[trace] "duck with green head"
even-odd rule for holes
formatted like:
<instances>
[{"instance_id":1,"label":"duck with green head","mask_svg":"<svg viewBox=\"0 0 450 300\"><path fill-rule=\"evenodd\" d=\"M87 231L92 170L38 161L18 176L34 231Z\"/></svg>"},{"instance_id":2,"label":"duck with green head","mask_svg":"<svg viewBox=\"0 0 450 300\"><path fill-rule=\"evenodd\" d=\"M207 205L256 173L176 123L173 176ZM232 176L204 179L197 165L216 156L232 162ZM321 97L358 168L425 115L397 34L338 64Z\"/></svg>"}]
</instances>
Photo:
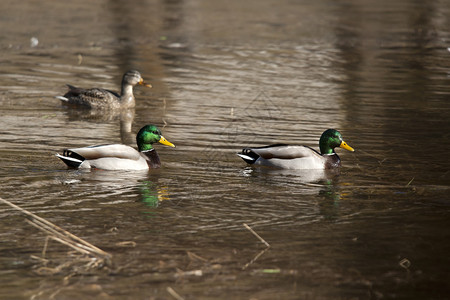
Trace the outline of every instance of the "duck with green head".
<instances>
[{"instance_id":1,"label":"duck with green head","mask_svg":"<svg viewBox=\"0 0 450 300\"><path fill-rule=\"evenodd\" d=\"M72 86L72 85L67 84L69 91L63 96L57 96L56 98L60 99L64 104L78 106L91 109L123 109L135 107L135 98L133 92L133 87L137 85L142 85L151 88L152 86L144 81L139 72L135 70L130 70L123 75L120 94L109 90L98 88L85 89Z\"/></svg>"},{"instance_id":2,"label":"duck with green head","mask_svg":"<svg viewBox=\"0 0 450 300\"><path fill-rule=\"evenodd\" d=\"M355 150L348 145L343 139L341 134L336 129L328 129L321 135L319 143L320 149L320 153L313 149L307 146L298 146L282 144L277 144L269 146L253 148L244 148L241 153L236 154L249 164L254 165L276 167L284 169L331 169L339 167L341 163L340 159L334 149L340 147L352 152Z\"/></svg>"},{"instance_id":3,"label":"duck with green head","mask_svg":"<svg viewBox=\"0 0 450 300\"><path fill-rule=\"evenodd\" d=\"M107 170L142 170L159 168L161 164L158 154L152 145L157 142L171 147L175 147L175 145L166 140L162 135L160 130L154 125L146 125L141 128L136 137L136 141L138 146L138 151L128 145L119 144L92 146L70 149L64 149L62 155L56 154L67 166L71 168L88 169L93 168Z\"/></svg>"}]
</instances>

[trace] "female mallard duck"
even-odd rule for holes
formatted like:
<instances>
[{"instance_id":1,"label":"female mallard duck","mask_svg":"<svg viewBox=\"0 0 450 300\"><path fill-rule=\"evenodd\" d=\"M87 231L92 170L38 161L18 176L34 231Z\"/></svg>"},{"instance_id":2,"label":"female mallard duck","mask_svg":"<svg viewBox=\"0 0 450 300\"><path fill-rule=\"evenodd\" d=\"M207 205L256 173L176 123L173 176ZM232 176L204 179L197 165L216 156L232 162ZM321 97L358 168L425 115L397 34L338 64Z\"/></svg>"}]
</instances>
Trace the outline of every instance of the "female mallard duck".
<instances>
[{"instance_id":1,"label":"female mallard duck","mask_svg":"<svg viewBox=\"0 0 450 300\"><path fill-rule=\"evenodd\" d=\"M334 151L334 147L340 147L353 152L355 150L344 142L340 133L334 129L327 129L321 136L319 143L320 149L320 153L310 147L304 146L294 146L282 144L278 144L269 146L253 148L244 148L241 153L236 154L249 164L276 167L286 169L330 169L339 167L341 165L339 156Z\"/></svg>"},{"instance_id":2,"label":"female mallard duck","mask_svg":"<svg viewBox=\"0 0 450 300\"><path fill-rule=\"evenodd\" d=\"M78 88L67 84L69 91L63 96L57 96L64 104L80 106L92 109L112 109L131 108L135 106L135 98L133 94L133 87L138 84L148 87L152 85L145 83L139 72L134 70L126 72L123 76L120 96L118 93L112 91L99 88L86 89Z\"/></svg>"},{"instance_id":3,"label":"female mallard duck","mask_svg":"<svg viewBox=\"0 0 450 300\"><path fill-rule=\"evenodd\" d=\"M161 166L160 160L156 151L152 146L153 143L158 142L168 146L175 147L175 145L166 140L162 135L160 130L154 125L145 125L137 134L136 139L139 151L127 145L119 144L93 146L63 150L63 155L56 154L66 165L72 168L88 169L93 168L107 170L142 170L158 168Z\"/></svg>"}]
</instances>

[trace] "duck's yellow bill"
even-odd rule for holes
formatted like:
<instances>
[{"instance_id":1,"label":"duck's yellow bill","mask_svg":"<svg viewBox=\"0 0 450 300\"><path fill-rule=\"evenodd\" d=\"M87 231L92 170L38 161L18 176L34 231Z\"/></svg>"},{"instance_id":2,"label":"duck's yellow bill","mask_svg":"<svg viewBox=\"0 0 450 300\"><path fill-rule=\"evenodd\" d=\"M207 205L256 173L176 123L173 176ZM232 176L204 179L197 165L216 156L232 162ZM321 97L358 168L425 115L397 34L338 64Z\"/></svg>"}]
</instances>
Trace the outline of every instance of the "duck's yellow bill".
<instances>
[{"instance_id":1,"label":"duck's yellow bill","mask_svg":"<svg viewBox=\"0 0 450 300\"><path fill-rule=\"evenodd\" d=\"M159 141L160 143L171 147L175 147L176 146L167 140L162 136L161 137Z\"/></svg>"},{"instance_id":2,"label":"duck's yellow bill","mask_svg":"<svg viewBox=\"0 0 450 300\"><path fill-rule=\"evenodd\" d=\"M352 152L354 152L354 149L347 144L346 142L342 141L340 145L340 147Z\"/></svg>"},{"instance_id":3,"label":"duck's yellow bill","mask_svg":"<svg viewBox=\"0 0 450 300\"><path fill-rule=\"evenodd\" d=\"M147 84L146 81L145 83L142 77L138 83L140 85L142 85L147 87L152 88L152 85L151 84Z\"/></svg>"}]
</instances>

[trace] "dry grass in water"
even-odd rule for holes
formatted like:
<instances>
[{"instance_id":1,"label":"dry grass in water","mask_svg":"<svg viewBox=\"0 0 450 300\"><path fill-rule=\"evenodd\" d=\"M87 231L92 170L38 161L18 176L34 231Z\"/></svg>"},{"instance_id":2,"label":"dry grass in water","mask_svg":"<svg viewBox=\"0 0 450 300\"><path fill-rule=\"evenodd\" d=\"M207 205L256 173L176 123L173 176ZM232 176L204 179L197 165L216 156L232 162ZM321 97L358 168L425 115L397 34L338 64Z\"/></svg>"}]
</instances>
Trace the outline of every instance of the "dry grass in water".
<instances>
[{"instance_id":1,"label":"dry grass in water","mask_svg":"<svg viewBox=\"0 0 450 300\"><path fill-rule=\"evenodd\" d=\"M245 223L243 223L243 226L247 229L256 237L266 246L266 248L259 252L252 260L242 267L242 270L244 270L249 266L252 264L262 255L270 248L270 244L268 243L257 233L248 225Z\"/></svg>"},{"instance_id":2,"label":"dry grass in water","mask_svg":"<svg viewBox=\"0 0 450 300\"><path fill-rule=\"evenodd\" d=\"M111 261L112 255L104 251L71 233L44 219L4 199L0 198L0 202L5 204L24 214L26 217L26 222L36 228L43 232L47 235L42 252L42 257L32 256L32 258L45 265L37 269L36 272L41 275L51 275L62 272L61 271L69 268L72 272L79 273L84 273L94 269L98 269L106 265L107 266L111 265ZM75 250L74 252L68 254L67 261L54 267L47 267L50 261L45 258L48 246L50 240L54 240Z\"/></svg>"}]
</instances>

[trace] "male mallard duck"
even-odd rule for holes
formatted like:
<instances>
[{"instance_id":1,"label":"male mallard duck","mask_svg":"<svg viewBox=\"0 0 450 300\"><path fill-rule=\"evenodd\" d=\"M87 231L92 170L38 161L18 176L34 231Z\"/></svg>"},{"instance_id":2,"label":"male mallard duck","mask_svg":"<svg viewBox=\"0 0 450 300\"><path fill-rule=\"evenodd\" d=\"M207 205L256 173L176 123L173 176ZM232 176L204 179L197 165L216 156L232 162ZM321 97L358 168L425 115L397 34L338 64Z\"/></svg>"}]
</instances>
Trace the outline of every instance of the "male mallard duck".
<instances>
[{"instance_id":1,"label":"male mallard duck","mask_svg":"<svg viewBox=\"0 0 450 300\"><path fill-rule=\"evenodd\" d=\"M68 105L76 105L94 109L110 109L131 108L135 106L135 98L133 94L133 87L138 84L148 87L152 85L145 83L139 72L134 70L126 72L123 76L120 96L118 93L112 91L99 88L86 89L78 88L67 84L69 91L63 96L58 96L56 97Z\"/></svg>"},{"instance_id":2,"label":"male mallard duck","mask_svg":"<svg viewBox=\"0 0 450 300\"><path fill-rule=\"evenodd\" d=\"M307 146L294 146L282 144L278 144L269 146L253 148L244 148L241 153L236 154L249 164L277 167L285 169L332 169L340 166L340 159L333 149L337 146L353 152L355 150L344 142L340 133L334 129L327 129L321 136L319 143L320 149L320 153L313 149Z\"/></svg>"},{"instance_id":3,"label":"male mallard duck","mask_svg":"<svg viewBox=\"0 0 450 300\"><path fill-rule=\"evenodd\" d=\"M156 151L152 146L153 143L158 142L168 146L175 147L175 145L166 140L162 135L160 130L154 125L145 125L137 134L136 139L139 151L127 145L119 144L93 146L63 150L63 155L56 154L66 165L72 168L88 169L93 168L107 170L141 170L159 168L161 165L159 157Z\"/></svg>"}]
</instances>

